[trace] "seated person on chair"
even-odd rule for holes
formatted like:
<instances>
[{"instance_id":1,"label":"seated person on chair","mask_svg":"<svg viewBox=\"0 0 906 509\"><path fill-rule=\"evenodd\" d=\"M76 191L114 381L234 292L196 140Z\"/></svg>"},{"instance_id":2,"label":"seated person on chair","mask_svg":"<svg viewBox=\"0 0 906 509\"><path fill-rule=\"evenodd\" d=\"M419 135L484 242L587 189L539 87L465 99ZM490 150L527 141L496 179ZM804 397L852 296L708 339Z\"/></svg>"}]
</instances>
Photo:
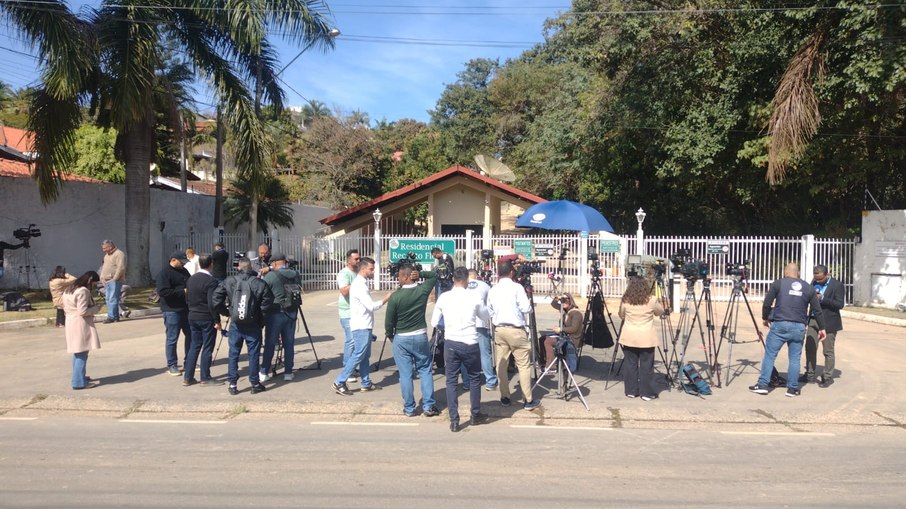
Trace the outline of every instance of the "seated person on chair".
<instances>
[{"instance_id":1,"label":"seated person on chair","mask_svg":"<svg viewBox=\"0 0 906 509\"><path fill-rule=\"evenodd\" d=\"M570 294L566 293L551 301L551 306L560 311L562 318L562 325L557 332L546 334L543 338L545 357L544 363L546 368L553 361L554 357L554 347L557 342L559 336L566 336L572 345L576 350L582 346L583 340L582 327L583 329L583 313L577 308L574 300ZM569 366L570 370L574 371L576 367L574 360Z\"/></svg>"}]
</instances>

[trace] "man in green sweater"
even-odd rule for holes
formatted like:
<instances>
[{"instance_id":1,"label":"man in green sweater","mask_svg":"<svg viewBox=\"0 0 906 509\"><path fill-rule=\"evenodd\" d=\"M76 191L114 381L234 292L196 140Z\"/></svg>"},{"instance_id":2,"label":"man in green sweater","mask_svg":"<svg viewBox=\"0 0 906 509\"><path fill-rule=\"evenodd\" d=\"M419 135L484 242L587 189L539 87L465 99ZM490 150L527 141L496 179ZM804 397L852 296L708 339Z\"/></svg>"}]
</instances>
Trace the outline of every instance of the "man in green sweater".
<instances>
[{"instance_id":1,"label":"man in green sweater","mask_svg":"<svg viewBox=\"0 0 906 509\"><path fill-rule=\"evenodd\" d=\"M426 310L429 295L434 288L436 280L433 272L420 273L411 267L406 266L399 268L398 279L401 288L393 293L387 304L385 323L386 336L392 340L394 358L399 371L400 386L404 405L404 415L411 417L416 415L416 402L414 396L413 369L418 371L421 385L423 414L427 417L437 416L440 412L435 405L433 375L431 366L432 360L427 331ZM422 275L427 279L421 284L417 284Z\"/></svg>"}]
</instances>

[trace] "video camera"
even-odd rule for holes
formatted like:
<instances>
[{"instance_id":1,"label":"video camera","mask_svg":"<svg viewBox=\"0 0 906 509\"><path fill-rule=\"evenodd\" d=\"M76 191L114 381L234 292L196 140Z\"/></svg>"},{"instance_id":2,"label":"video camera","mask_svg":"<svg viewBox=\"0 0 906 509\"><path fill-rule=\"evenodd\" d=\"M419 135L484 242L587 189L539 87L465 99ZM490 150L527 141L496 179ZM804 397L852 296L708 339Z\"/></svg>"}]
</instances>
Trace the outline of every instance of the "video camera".
<instances>
[{"instance_id":1,"label":"video camera","mask_svg":"<svg viewBox=\"0 0 906 509\"><path fill-rule=\"evenodd\" d=\"M23 242L23 247L28 248L30 247L30 243L29 239L35 237L40 237L41 233L40 229L36 228L34 224L29 224L27 227L14 230L13 234L15 238Z\"/></svg>"},{"instance_id":2,"label":"video camera","mask_svg":"<svg viewBox=\"0 0 906 509\"><path fill-rule=\"evenodd\" d=\"M740 263L727 263L725 267L727 276L733 276L739 277L742 279L747 279L750 272L750 260L745 260Z\"/></svg>"},{"instance_id":3,"label":"video camera","mask_svg":"<svg viewBox=\"0 0 906 509\"><path fill-rule=\"evenodd\" d=\"M673 266L674 273L678 273L688 280L707 279L709 272L709 264L700 260L695 259L692 255L690 249L681 249L671 256L670 260Z\"/></svg>"},{"instance_id":4,"label":"video camera","mask_svg":"<svg viewBox=\"0 0 906 509\"><path fill-rule=\"evenodd\" d=\"M238 265L240 260L243 259L247 258L247 254L245 252L239 251L234 251L234 254L232 262L232 267L234 270L238 270Z\"/></svg>"},{"instance_id":5,"label":"video camera","mask_svg":"<svg viewBox=\"0 0 906 509\"><path fill-rule=\"evenodd\" d=\"M404 267L409 267L420 272L422 269L422 265L418 262L416 253L412 252L408 252L405 256L390 264L389 269L391 276L396 277L398 274L400 269Z\"/></svg>"},{"instance_id":6,"label":"video camera","mask_svg":"<svg viewBox=\"0 0 906 509\"><path fill-rule=\"evenodd\" d=\"M650 256L640 255L628 255L627 259L626 274L627 277L638 277L662 279L666 273L668 268L666 260Z\"/></svg>"}]
</instances>

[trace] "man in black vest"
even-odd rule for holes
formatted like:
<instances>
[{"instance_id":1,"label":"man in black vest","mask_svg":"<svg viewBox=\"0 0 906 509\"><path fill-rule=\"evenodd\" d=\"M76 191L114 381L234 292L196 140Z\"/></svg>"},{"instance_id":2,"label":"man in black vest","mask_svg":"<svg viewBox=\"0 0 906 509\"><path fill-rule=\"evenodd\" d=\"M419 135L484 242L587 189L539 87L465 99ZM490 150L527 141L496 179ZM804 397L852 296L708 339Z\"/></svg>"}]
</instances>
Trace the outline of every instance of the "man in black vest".
<instances>
[{"instance_id":1,"label":"man in black vest","mask_svg":"<svg viewBox=\"0 0 906 509\"><path fill-rule=\"evenodd\" d=\"M201 362L200 383L207 386L222 385L223 381L217 381L212 378L210 370L217 332L220 328L220 317L213 304L214 293L219 284L218 280L210 274L213 264L213 257L202 253L199 257L199 270L189 278L186 285L187 291L188 317L191 335L190 344L184 367L184 385L188 386L196 383L194 376L195 367L200 353Z\"/></svg>"},{"instance_id":2,"label":"man in black vest","mask_svg":"<svg viewBox=\"0 0 906 509\"><path fill-rule=\"evenodd\" d=\"M789 366L787 377L787 397L797 397L800 393L798 386L798 376L804 336L810 313L814 315L818 329L818 340L823 341L826 335L820 303L815 289L805 281L799 278L799 269L797 264L791 263L784 268L784 277L772 283L765 297L762 310L763 324L770 329L765 342L765 351L760 374L757 384L748 388L752 393L765 395L769 393L769 383L776 357L783 345L788 344Z\"/></svg>"},{"instance_id":3,"label":"man in black vest","mask_svg":"<svg viewBox=\"0 0 906 509\"><path fill-rule=\"evenodd\" d=\"M813 272L814 278L811 283L817 293L825 323L826 337L822 343L825 361L823 374L820 381L819 387L825 388L832 385L835 362L835 355L834 350L836 333L843 329L840 311L844 306L845 299L844 295L845 291L843 284L838 280L829 276L826 265L816 265ZM809 383L814 383L816 379L816 367L819 326L813 316L809 322L807 337L805 346L806 354L806 378Z\"/></svg>"},{"instance_id":4,"label":"man in black vest","mask_svg":"<svg viewBox=\"0 0 906 509\"><path fill-rule=\"evenodd\" d=\"M179 333L182 332L184 337L185 353L188 354L188 348L191 335L188 320L188 309L186 299L186 284L190 276L189 272L183 266L187 261L184 251L178 250L172 253L168 264L158 273L156 289L160 298L159 302L165 325L166 336L165 349L168 371L171 376L179 376L177 348ZM192 373L187 373L188 378L192 378Z\"/></svg>"}]
</instances>

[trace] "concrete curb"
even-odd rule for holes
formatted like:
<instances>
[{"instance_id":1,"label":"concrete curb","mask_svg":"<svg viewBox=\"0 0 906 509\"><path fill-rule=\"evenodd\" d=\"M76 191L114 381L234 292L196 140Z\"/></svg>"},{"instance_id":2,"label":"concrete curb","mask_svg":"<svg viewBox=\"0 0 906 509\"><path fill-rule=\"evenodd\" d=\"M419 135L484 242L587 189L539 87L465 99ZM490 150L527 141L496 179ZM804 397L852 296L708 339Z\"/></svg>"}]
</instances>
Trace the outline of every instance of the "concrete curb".
<instances>
[{"instance_id":1,"label":"concrete curb","mask_svg":"<svg viewBox=\"0 0 906 509\"><path fill-rule=\"evenodd\" d=\"M852 319L881 324L902 327L906 327L906 319L901 319L879 316L870 314L851 311L849 311L845 310L841 310L841 316Z\"/></svg>"},{"instance_id":2,"label":"concrete curb","mask_svg":"<svg viewBox=\"0 0 906 509\"><path fill-rule=\"evenodd\" d=\"M0 331L18 330L35 327L41 327L50 325L54 322L55 318L33 318L31 319L17 320L5 322L0 322ZM131 311L130 318L136 318L159 315L162 313L159 308L151 308L147 309L137 309ZM94 316L96 324L101 324L106 318L107 314L99 314Z\"/></svg>"}]
</instances>

